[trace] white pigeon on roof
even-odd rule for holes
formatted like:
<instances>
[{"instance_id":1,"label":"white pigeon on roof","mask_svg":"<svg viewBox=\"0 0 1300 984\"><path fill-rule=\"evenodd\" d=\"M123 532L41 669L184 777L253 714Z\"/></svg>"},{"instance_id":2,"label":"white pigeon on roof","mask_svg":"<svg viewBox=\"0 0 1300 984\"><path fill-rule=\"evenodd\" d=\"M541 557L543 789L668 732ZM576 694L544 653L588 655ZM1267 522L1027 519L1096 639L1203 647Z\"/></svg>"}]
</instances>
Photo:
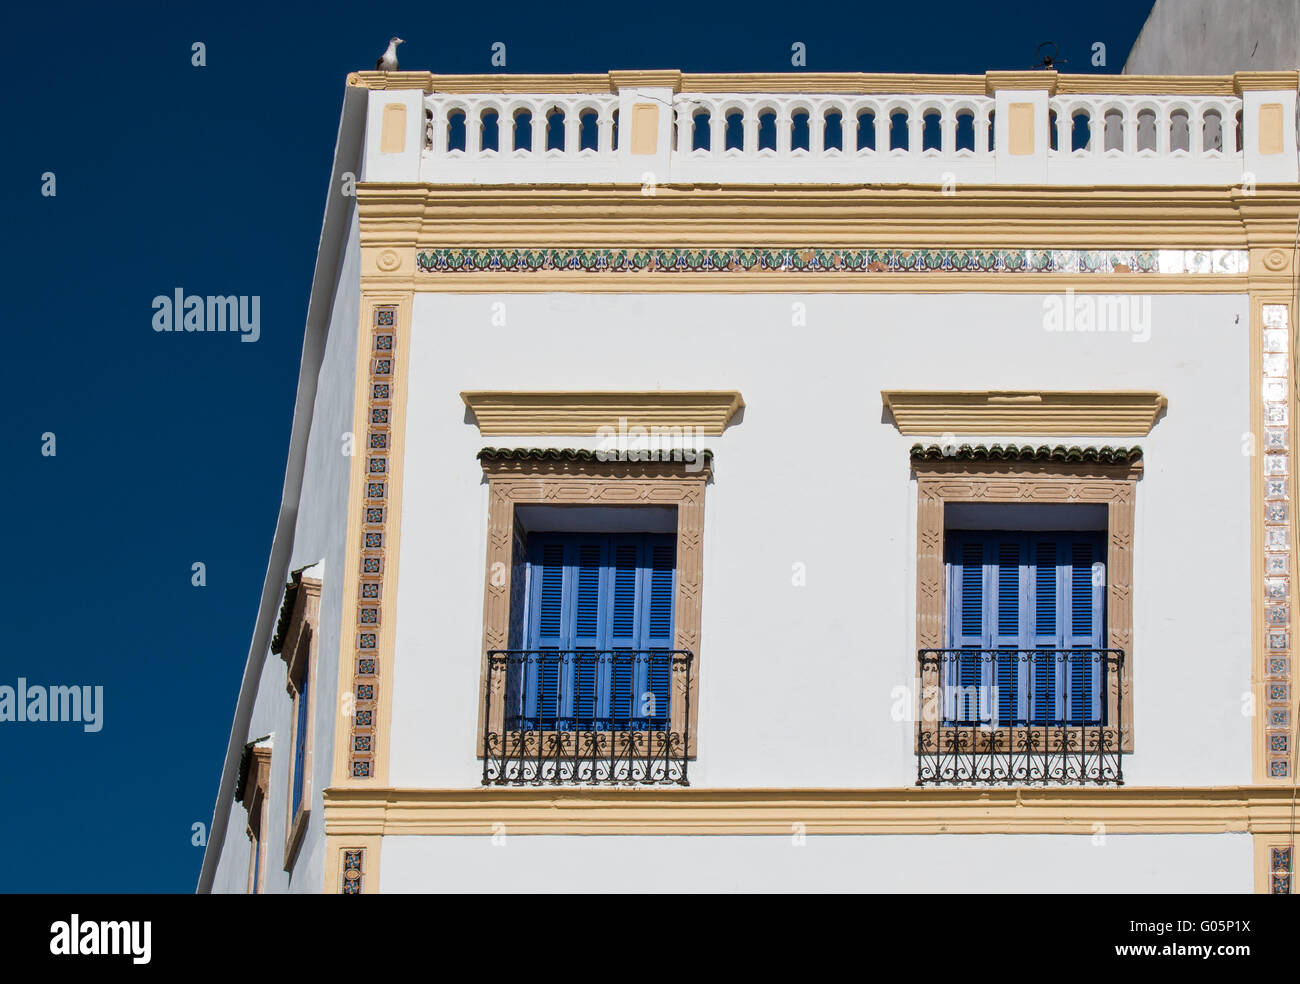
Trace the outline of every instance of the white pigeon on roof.
<instances>
[{"instance_id":1,"label":"white pigeon on roof","mask_svg":"<svg viewBox=\"0 0 1300 984\"><path fill-rule=\"evenodd\" d=\"M400 37L391 37L387 48L381 57L377 60L376 69L380 71L391 72L396 72L399 68L397 53L397 46L405 42Z\"/></svg>"}]
</instances>

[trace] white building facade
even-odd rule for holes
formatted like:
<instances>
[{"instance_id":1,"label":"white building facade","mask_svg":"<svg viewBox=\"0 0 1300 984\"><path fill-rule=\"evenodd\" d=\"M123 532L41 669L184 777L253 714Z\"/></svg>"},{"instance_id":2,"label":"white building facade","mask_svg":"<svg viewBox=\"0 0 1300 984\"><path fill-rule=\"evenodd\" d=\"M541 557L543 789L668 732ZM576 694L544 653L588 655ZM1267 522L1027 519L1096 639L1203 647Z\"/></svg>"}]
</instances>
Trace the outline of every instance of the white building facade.
<instances>
[{"instance_id":1,"label":"white building facade","mask_svg":"<svg viewBox=\"0 0 1300 984\"><path fill-rule=\"evenodd\" d=\"M983 76L701 75L659 71L543 77L360 73L350 76L309 316L285 496L200 883L203 892L620 891L1291 891L1296 714L1292 656L1295 241L1300 208L1294 71L1161 78L994 71Z\"/></svg>"}]
</instances>

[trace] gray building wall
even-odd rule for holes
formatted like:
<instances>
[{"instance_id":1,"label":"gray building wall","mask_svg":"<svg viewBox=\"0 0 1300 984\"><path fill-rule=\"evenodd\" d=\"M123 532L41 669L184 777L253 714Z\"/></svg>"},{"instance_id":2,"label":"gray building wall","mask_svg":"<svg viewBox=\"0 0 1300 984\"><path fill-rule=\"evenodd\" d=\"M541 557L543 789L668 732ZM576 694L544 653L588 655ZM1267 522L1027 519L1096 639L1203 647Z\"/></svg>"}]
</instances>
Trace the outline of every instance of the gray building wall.
<instances>
[{"instance_id":1,"label":"gray building wall","mask_svg":"<svg viewBox=\"0 0 1300 984\"><path fill-rule=\"evenodd\" d=\"M1230 74L1236 71L1289 70L1300 67L1300 0L1157 0L1124 66L1124 74Z\"/></svg>"},{"instance_id":2,"label":"gray building wall","mask_svg":"<svg viewBox=\"0 0 1300 984\"><path fill-rule=\"evenodd\" d=\"M338 719L338 660L342 614L350 458L342 452L342 436L352 430L357 336L360 314L360 254L358 218L353 211L344 256L336 277L332 311L316 391L288 572L324 560L318 627L317 689L314 701L311 813L292 872L283 869L287 824L293 704L286 691L286 665L279 656L265 654L246 741L268 734L274 735L269 788L263 835L266 848L265 892L320 893L325 878L323 791L331 782L334 730ZM228 823L211 889L215 893L245 893L250 855L245 806L228 801Z\"/></svg>"}]
</instances>

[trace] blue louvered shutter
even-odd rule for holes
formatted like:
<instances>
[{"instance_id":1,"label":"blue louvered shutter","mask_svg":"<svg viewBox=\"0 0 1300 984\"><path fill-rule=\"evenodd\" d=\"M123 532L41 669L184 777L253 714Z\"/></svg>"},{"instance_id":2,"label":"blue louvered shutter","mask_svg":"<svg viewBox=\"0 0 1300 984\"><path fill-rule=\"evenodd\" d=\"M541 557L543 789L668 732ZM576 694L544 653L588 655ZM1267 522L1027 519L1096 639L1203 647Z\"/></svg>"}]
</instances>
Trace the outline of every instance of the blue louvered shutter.
<instances>
[{"instance_id":1,"label":"blue louvered shutter","mask_svg":"<svg viewBox=\"0 0 1300 984\"><path fill-rule=\"evenodd\" d=\"M990 687L989 698L994 724L1002 727L1014 725L1020 716L1022 663L1017 650L1024 648L1023 619L1027 599L1026 558L1027 542L1021 535L999 535L992 538L996 566L994 571L996 588L994 596L995 611L991 613L991 648L1007 650L1007 656L997 655L989 662L986 678ZM981 719L989 721L989 714Z\"/></svg>"},{"instance_id":2,"label":"blue louvered shutter","mask_svg":"<svg viewBox=\"0 0 1300 984\"><path fill-rule=\"evenodd\" d=\"M944 719L963 724L1098 724L1104 717L1106 624L1105 619L1105 537L1098 533L952 533L949 538L949 617L948 646L953 649L1041 650L1027 662L997 656L983 665L957 654L945 680L950 691Z\"/></svg>"},{"instance_id":3,"label":"blue louvered shutter","mask_svg":"<svg viewBox=\"0 0 1300 984\"><path fill-rule=\"evenodd\" d=\"M591 730L595 725L597 710L598 650L602 647L601 626L601 606L604 592L606 544L604 539L582 537L574 546L574 567L572 580L574 599L574 612L572 636L567 646L566 689L570 693L567 726L577 730Z\"/></svg>"},{"instance_id":4,"label":"blue louvered shutter","mask_svg":"<svg viewBox=\"0 0 1300 984\"><path fill-rule=\"evenodd\" d=\"M554 538L542 538L530 544L529 588L532 595L531 601L529 654L525 667L525 690L528 696L520 726L526 730L553 730L559 713L561 651L565 648L566 624L566 543Z\"/></svg>"},{"instance_id":5,"label":"blue louvered shutter","mask_svg":"<svg viewBox=\"0 0 1300 984\"><path fill-rule=\"evenodd\" d=\"M259 893L260 871L262 859L262 834L259 823L259 831L253 839L253 845L254 859L252 885L252 893Z\"/></svg>"},{"instance_id":6,"label":"blue louvered shutter","mask_svg":"<svg viewBox=\"0 0 1300 984\"><path fill-rule=\"evenodd\" d=\"M295 736L293 793L291 806L290 819L296 816L302 801L302 795L304 786L305 754L307 741L310 666L304 666L298 694Z\"/></svg>"},{"instance_id":7,"label":"blue louvered shutter","mask_svg":"<svg viewBox=\"0 0 1300 984\"><path fill-rule=\"evenodd\" d=\"M607 657L609 715L613 730L628 730L632 728L637 704L636 679L637 669L634 651L639 648L638 615L641 545L636 538L617 537L611 545L607 612L608 620L607 649L614 651Z\"/></svg>"},{"instance_id":8,"label":"blue louvered shutter","mask_svg":"<svg viewBox=\"0 0 1300 984\"><path fill-rule=\"evenodd\" d=\"M672 661L671 651L674 644L674 613L676 577L675 538L668 536L650 536L643 548L646 566L642 581L644 591L642 648L653 651L646 657L646 680L642 696L643 705L639 710L650 730L667 730L670 716Z\"/></svg>"},{"instance_id":9,"label":"blue louvered shutter","mask_svg":"<svg viewBox=\"0 0 1300 984\"><path fill-rule=\"evenodd\" d=\"M527 568L525 537L521 529L517 525L513 531L510 579L509 614L507 648L511 650L519 650L524 648L525 607Z\"/></svg>"},{"instance_id":10,"label":"blue louvered shutter","mask_svg":"<svg viewBox=\"0 0 1300 984\"><path fill-rule=\"evenodd\" d=\"M1060 617L1063 577L1059 566L1064 544L1060 537L1048 534L1039 534L1030 539L1033 558L1033 575L1032 580L1033 606L1031 634L1027 648L1042 651L1042 655L1035 655L1030 666L1030 702L1028 723L1039 726L1051 725L1061 719L1061 696L1064 690L1065 665L1061 659L1062 638Z\"/></svg>"},{"instance_id":11,"label":"blue louvered shutter","mask_svg":"<svg viewBox=\"0 0 1300 984\"><path fill-rule=\"evenodd\" d=\"M1105 662L1099 651L1072 655L1071 650L1102 650L1106 645L1105 614L1104 535L1097 533L1039 533L953 532L948 539L948 649L1040 650L1027 661L996 655L984 663L958 654L947 664L945 721L967 725L980 723L1049 725L1100 723L1104 715Z\"/></svg>"},{"instance_id":12,"label":"blue louvered shutter","mask_svg":"<svg viewBox=\"0 0 1300 984\"><path fill-rule=\"evenodd\" d=\"M526 632L526 615L527 581L529 570L525 534L516 524L512 538L512 558L510 578L510 604L507 649L517 652L524 649L528 642ZM524 691L524 677L527 670L523 662L516 657L507 656L505 667L505 709L506 727L512 730L518 727L518 722L522 712L520 701Z\"/></svg>"},{"instance_id":13,"label":"blue louvered shutter","mask_svg":"<svg viewBox=\"0 0 1300 984\"><path fill-rule=\"evenodd\" d=\"M674 642L675 536L658 534L544 534L534 534L528 542L526 659L518 688L522 707L514 714L524 728L593 730L666 729L670 715L671 651ZM648 650L664 650L662 659L648 654Z\"/></svg>"},{"instance_id":14,"label":"blue louvered shutter","mask_svg":"<svg viewBox=\"0 0 1300 984\"><path fill-rule=\"evenodd\" d=\"M985 608L989 575L985 565L986 543L983 538L971 535L959 535L952 538L949 553L949 648L977 650L987 647ZM977 724L980 720L979 696L982 676L982 662L978 654L947 659L944 666L945 721L962 724Z\"/></svg>"},{"instance_id":15,"label":"blue louvered shutter","mask_svg":"<svg viewBox=\"0 0 1300 984\"><path fill-rule=\"evenodd\" d=\"M1069 541L1068 584L1062 621L1065 649L1095 651L1068 658L1068 698L1065 712L1071 725L1098 724L1103 722L1105 663L1101 651L1105 646L1105 581L1104 543L1097 535L1072 536Z\"/></svg>"}]
</instances>

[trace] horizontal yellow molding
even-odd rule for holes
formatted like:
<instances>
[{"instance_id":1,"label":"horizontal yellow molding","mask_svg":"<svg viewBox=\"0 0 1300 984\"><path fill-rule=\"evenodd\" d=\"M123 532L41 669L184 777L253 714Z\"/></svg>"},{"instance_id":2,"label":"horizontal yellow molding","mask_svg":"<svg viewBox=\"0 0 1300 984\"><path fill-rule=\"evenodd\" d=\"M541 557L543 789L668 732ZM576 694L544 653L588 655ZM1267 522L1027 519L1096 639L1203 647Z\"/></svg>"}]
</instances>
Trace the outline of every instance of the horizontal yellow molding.
<instances>
[{"instance_id":1,"label":"horizontal yellow molding","mask_svg":"<svg viewBox=\"0 0 1300 984\"><path fill-rule=\"evenodd\" d=\"M421 71L394 72L364 71L349 73L347 84L377 90L416 89L431 93L613 93L621 87L657 87L690 92L849 94L921 94L984 95L1000 88L1044 89L1059 94L1088 93L1127 95L1155 95L1172 94L1232 96L1246 90L1296 89L1296 72L1239 72L1234 75L1183 76L1060 74L1054 71L988 72L981 75L948 75L917 73L688 73L669 69L616 71L582 74L488 74L444 75Z\"/></svg>"},{"instance_id":2,"label":"horizontal yellow molding","mask_svg":"<svg viewBox=\"0 0 1300 984\"><path fill-rule=\"evenodd\" d=\"M948 433L959 436L1032 435L1087 436L1143 436L1149 434L1168 399L1155 391L1097 391L1085 392L1043 391L967 392L945 391L881 391L883 403L889 409L901 434L912 436L930 436Z\"/></svg>"},{"instance_id":3,"label":"horizontal yellow molding","mask_svg":"<svg viewBox=\"0 0 1300 984\"><path fill-rule=\"evenodd\" d=\"M1009 276L1001 274L841 274L826 276L813 273L715 274L700 277L635 273L591 275L567 272L509 273L440 274L433 276L375 277L370 282L391 289L437 294L531 294L535 293L616 294L813 294L826 293L941 294L980 293L1044 295L1072 290L1075 295L1098 294L1246 294L1247 278L1243 275L1041 275ZM1099 341L1110 336L1096 332Z\"/></svg>"},{"instance_id":4,"label":"horizontal yellow molding","mask_svg":"<svg viewBox=\"0 0 1300 984\"><path fill-rule=\"evenodd\" d=\"M740 392L732 391L585 391L561 392L483 391L461 392L462 401L473 411L482 436L527 435L596 435L604 427L620 428L622 420L627 427L694 428L709 436L720 435L744 404Z\"/></svg>"},{"instance_id":5,"label":"horizontal yellow molding","mask_svg":"<svg viewBox=\"0 0 1300 984\"><path fill-rule=\"evenodd\" d=\"M1235 92L1239 94L1245 91L1275 91L1288 89L1295 90L1300 80L1300 72L1293 70L1238 72L1232 76Z\"/></svg>"},{"instance_id":6,"label":"horizontal yellow molding","mask_svg":"<svg viewBox=\"0 0 1300 984\"><path fill-rule=\"evenodd\" d=\"M1266 247L1291 250L1300 202L1300 186L1258 186L1252 196L1228 187L1064 188L960 185L949 195L936 185L838 186L663 185L644 196L639 186L482 186L361 183L357 189L362 248L536 246L636 248L672 246L854 248L1097 248L1192 249Z\"/></svg>"},{"instance_id":7,"label":"horizontal yellow molding","mask_svg":"<svg viewBox=\"0 0 1300 984\"><path fill-rule=\"evenodd\" d=\"M368 284L398 292L469 293L532 292L621 293L1057 293L1221 294L1246 292L1267 282L1288 289L1300 189L1297 185L1258 186L1253 194L1226 187L1056 188L1037 186L960 186L955 196L933 186L660 186L653 197L641 194L640 186L490 186L363 183L357 188L364 275ZM704 247L974 249L1018 248L1117 249L1250 249L1250 274L1070 274L717 272L708 275L550 271L427 275L416 271L417 251L466 246L478 248L645 248Z\"/></svg>"},{"instance_id":8,"label":"horizontal yellow molding","mask_svg":"<svg viewBox=\"0 0 1300 984\"><path fill-rule=\"evenodd\" d=\"M1106 833L1282 833L1290 829L1292 789L1281 786L1231 786L1223 787L1137 787L1066 789L732 789L728 790L635 788L501 789L443 790L330 788L323 793L326 835L482 835L495 833L501 823L510 834L635 835L788 835L797 823L809 834L940 834L945 833L1094 834L1101 823Z\"/></svg>"}]
</instances>

